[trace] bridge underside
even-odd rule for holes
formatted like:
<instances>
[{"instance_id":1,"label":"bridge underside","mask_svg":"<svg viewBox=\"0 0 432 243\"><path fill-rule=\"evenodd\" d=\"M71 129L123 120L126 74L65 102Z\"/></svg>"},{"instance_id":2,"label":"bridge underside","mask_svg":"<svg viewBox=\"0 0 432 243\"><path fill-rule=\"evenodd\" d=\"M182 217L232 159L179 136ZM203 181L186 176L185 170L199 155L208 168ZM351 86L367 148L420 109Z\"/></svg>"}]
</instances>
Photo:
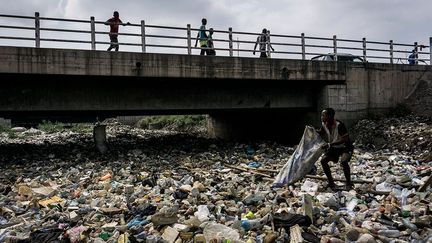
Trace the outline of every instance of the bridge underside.
<instances>
[{"instance_id":1,"label":"bridge underside","mask_svg":"<svg viewBox=\"0 0 432 243\"><path fill-rule=\"evenodd\" d=\"M9 118L18 123L27 124L47 119L72 122L93 121L110 117L133 115L194 114L209 114L209 129L212 136L226 138L233 138L238 137L247 138L258 137L266 139L277 139L281 134L281 128L287 128L295 123L304 126L304 122L299 122L298 117L304 118L311 113L316 114L317 106L317 97L323 88L306 82L291 82L274 80L266 82L261 80L237 79L211 79L164 78L104 76L42 75L30 75L0 74L3 83L0 92L0 117ZM293 115L298 116L293 121Z\"/></svg>"}]
</instances>

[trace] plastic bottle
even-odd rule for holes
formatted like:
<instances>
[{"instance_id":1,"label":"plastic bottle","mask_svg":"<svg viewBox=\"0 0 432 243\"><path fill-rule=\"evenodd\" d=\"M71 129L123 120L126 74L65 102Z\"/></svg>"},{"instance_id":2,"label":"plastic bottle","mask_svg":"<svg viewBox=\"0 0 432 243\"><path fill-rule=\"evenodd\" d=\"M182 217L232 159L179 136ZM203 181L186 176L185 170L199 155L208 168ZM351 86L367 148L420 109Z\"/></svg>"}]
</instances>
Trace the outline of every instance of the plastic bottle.
<instances>
[{"instance_id":1,"label":"plastic bottle","mask_svg":"<svg viewBox=\"0 0 432 243\"><path fill-rule=\"evenodd\" d=\"M207 221L209 219L210 213L208 209L207 205L199 205L198 208L197 212L194 213L195 216L202 222Z\"/></svg>"},{"instance_id":2,"label":"plastic bottle","mask_svg":"<svg viewBox=\"0 0 432 243\"><path fill-rule=\"evenodd\" d=\"M401 232L398 230L380 230L379 229L378 234L386 237L394 238L397 238L401 236Z\"/></svg>"},{"instance_id":3,"label":"plastic bottle","mask_svg":"<svg viewBox=\"0 0 432 243\"><path fill-rule=\"evenodd\" d=\"M246 231L248 231L252 229L260 229L271 220L271 216L268 214L263 217L264 218L259 219L247 220L241 220L241 227Z\"/></svg>"},{"instance_id":4,"label":"plastic bottle","mask_svg":"<svg viewBox=\"0 0 432 243\"><path fill-rule=\"evenodd\" d=\"M155 236L149 235L146 237L146 242L149 243L156 243L157 242L157 238Z\"/></svg>"},{"instance_id":5,"label":"plastic bottle","mask_svg":"<svg viewBox=\"0 0 432 243\"><path fill-rule=\"evenodd\" d=\"M414 231L417 231L418 229L416 225L411 222L408 218L406 218L402 219L402 221L403 225L410 229Z\"/></svg>"}]
</instances>

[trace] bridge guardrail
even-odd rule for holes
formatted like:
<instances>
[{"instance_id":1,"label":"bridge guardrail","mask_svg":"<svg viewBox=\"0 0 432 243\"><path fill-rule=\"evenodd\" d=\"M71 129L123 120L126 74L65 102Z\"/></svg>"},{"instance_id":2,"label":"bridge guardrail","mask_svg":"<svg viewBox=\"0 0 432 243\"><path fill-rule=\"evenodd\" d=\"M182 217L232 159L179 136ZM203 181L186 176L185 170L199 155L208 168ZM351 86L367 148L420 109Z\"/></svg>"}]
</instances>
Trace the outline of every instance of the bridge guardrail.
<instances>
[{"instance_id":1,"label":"bridge guardrail","mask_svg":"<svg viewBox=\"0 0 432 243\"><path fill-rule=\"evenodd\" d=\"M103 50L110 44L107 28L104 21L96 21L93 16L88 20L41 17L37 11L34 16L24 16L0 14L0 29L7 29L11 30L11 35L0 35L0 45L25 46L60 48ZM336 57L341 53L349 53L361 57L368 62L407 63L409 55L413 50L417 53L415 63L431 64L432 52L424 52L422 48L429 48L432 44L432 36L429 41L429 45L419 45L416 41L412 44L397 43L392 40L387 42L371 41L365 38L361 40L345 39L339 38L335 35L331 38L307 36L303 33L298 36L294 35L272 34L268 31L268 42L275 50L267 49L268 57L307 60L314 56L334 53ZM199 30L188 24L184 27L149 25L143 20L138 24L130 24L133 29L124 27L119 33L120 39L119 43L120 47L128 51L162 53L172 53L192 55L194 50L202 49L193 45L194 37ZM234 31L231 27L226 30L214 30L213 41L218 56L231 56L252 57L253 49L257 38L261 33ZM7 23L18 23L14 25L8 24L2 24L5 19Z\"/></svg>"}]
</instances>

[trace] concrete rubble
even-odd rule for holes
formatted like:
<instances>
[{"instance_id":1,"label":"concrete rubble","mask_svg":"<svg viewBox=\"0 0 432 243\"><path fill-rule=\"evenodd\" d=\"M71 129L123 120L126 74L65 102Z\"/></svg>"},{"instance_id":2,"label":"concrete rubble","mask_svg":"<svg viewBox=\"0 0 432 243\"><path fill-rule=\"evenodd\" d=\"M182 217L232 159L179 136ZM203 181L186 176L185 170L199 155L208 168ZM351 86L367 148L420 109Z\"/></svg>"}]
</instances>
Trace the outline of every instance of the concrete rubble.
<instances>
[{"instance_id":1,"label":"concrete rubble","mask_svg":"<svg viewBox=\"0 0 432 243\"><path fill-rule=\"evenodd\" d=\"M354 190L334 192L323 187L326 181L310 177L291 185L276 189L271 187L275 174L287 161L294 148L274 142L261 142L252 144L229 142L205 138L201 133L187 134L170 131L141 130L112 121L107 124L108 151L102 155L95 150L91 133L79 133L66 130L62 132L48 133L34 129L14 129L15 136L5 133L0 133L0 242L212 242L360 242L432 242L432 190L430 186L420 193L420 189L432 174L432 124L431 120L408 117L374 121L368 120L360 121L355 130L358 139L351 163L353 179L365 182L356 184ZM344 179L338 164L331 167L336 179ZM322 167L318 164L317 176L323 176Z\"/></svg>"}]
</instances>

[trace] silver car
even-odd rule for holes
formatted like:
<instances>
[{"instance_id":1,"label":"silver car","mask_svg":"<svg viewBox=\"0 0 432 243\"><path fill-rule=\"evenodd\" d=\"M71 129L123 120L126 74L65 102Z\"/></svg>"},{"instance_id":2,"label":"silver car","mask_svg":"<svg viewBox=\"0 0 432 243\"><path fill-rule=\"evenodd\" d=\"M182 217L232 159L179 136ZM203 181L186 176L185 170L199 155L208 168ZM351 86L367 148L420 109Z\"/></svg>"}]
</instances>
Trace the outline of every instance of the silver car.
<instances>
[{"instance_id":1,"label":"silver car","mask_svg":"<svg viewBox=\"0 0 432 243\"><path fill-rule=\"evenodd\" d=\"M364 59L358 56L347 53L337 53L337 61L348 62L364 62ZM335 54L333 53L328 53L330 54L326 54L313 57L311 60L320 61L334 61L335 59Z\"/></svg>"}]
</instances>

